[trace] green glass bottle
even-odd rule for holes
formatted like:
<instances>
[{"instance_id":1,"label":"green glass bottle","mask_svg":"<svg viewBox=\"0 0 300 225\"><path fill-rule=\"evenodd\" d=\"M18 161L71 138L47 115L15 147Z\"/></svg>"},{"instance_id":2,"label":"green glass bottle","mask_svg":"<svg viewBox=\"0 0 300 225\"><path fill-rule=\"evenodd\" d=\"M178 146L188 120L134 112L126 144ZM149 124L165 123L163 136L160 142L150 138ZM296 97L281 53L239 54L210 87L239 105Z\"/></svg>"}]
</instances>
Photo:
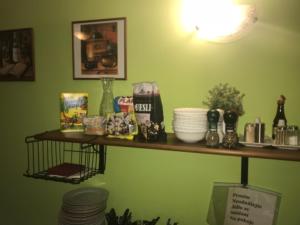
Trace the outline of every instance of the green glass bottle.
<instances>
[{"instance_id":1,"label":"green glass bottle","mask_svg":"<svg viewBox=\"0 0 300 225\"><path fill-rule=\"evenodd\" d=\"M106 117L107 114L110 113L114 112L114 100L112 88L113 84L113 79L109 78L103 78L102 81L103 92L101 102L100 104L99 115L102 116Z\"/></svg>"}]
</instances>

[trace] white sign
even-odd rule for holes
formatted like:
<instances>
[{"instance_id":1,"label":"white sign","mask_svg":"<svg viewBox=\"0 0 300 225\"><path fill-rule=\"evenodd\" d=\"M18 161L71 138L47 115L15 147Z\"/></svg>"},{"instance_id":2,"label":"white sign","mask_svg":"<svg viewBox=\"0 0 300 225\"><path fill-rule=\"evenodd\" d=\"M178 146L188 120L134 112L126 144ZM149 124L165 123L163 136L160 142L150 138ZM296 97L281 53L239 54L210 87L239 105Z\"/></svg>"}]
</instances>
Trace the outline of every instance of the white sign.
<instances>
[{"instance_id":1,"label":"white sign","mask_svg":"<svg viewBox=\"0 0 300 225\"><path fill-rule=\"evenodd\" d=\"M224 222L224 225L273 225L276 213L276 209L277 205L278 195L270 192L270 193L252 189L239 187L230 187L228 193L227 203Z\"/></svg>"}]
</instances>

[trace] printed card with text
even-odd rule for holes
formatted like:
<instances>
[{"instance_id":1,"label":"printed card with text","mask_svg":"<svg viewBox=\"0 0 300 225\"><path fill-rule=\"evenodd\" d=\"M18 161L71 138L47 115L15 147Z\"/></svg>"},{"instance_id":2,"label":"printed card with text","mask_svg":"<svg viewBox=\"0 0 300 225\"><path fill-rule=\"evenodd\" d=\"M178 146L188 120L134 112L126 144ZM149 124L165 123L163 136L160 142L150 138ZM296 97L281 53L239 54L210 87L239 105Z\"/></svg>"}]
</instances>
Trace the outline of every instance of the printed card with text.
<instances>
[{"instance_id":1,"label":"printed card with text","mask_svg":"<svg viewBox=\"0 0 300 225\"><path fill-rule=\"evenodd\" d=\"M228 191L228 195L224 221L224 225L274 225L276 220L277 214L278 198L280 197L274 192L269 192L247 188L241 187L230 187Z\"/></svg>"}]
</instances>

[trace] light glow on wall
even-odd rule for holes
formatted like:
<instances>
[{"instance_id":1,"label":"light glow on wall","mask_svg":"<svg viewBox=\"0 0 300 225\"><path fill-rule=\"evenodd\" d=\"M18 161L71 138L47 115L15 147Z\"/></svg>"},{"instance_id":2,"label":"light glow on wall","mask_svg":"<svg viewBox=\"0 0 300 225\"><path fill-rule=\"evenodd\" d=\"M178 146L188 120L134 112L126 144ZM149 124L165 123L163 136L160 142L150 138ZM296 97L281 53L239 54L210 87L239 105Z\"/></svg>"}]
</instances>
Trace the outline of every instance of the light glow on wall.
<instances>
[{"instance_id":1,"label":"light glow on wall","mask_svg":"<svg viewBox=\"0 0 300 225\"><path fill-rule=\"evenodd\" d=\"M86 40L90 38L90 36L82 32L74 32L75 37L79 39L80 40Z\"/></svg>"},{"instance_id":2,"label":"light glow on wall","mask_svg":"<svg viewBox=\"0 0 300 225\"><path fill-rule=\"evenodd\" d=\"M240 5L236 4L231 0L183 0L182 9L182 22L184 27L186 31L191 32L197 30L197 34L199 38L211 41L224 42L236 39L239 37L252 26L253 23L257 20L256 15L255 7L250 5Z\"/></svg>"}]
</instances>

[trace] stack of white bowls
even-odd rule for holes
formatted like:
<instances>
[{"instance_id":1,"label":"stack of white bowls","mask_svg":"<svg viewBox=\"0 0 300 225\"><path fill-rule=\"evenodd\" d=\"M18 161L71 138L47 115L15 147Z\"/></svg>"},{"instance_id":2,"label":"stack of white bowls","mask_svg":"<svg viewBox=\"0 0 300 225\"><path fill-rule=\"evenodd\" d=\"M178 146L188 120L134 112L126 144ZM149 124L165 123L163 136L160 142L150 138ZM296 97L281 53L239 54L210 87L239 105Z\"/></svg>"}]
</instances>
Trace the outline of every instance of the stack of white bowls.
<instances>
[{"instance_id":1,"label":"stack of white bowls","mask_svg":"<svg viewBox=\"0 0 300 225\"><path fill-rule=\"evenodd\" d=\"M204 139L208 128L207 115L207 113L208 109L200 108L175 108L173 112L173 130L175 134L176 137L182 141L188 143L195 143Z\"/></svg>"}]
</instances>

